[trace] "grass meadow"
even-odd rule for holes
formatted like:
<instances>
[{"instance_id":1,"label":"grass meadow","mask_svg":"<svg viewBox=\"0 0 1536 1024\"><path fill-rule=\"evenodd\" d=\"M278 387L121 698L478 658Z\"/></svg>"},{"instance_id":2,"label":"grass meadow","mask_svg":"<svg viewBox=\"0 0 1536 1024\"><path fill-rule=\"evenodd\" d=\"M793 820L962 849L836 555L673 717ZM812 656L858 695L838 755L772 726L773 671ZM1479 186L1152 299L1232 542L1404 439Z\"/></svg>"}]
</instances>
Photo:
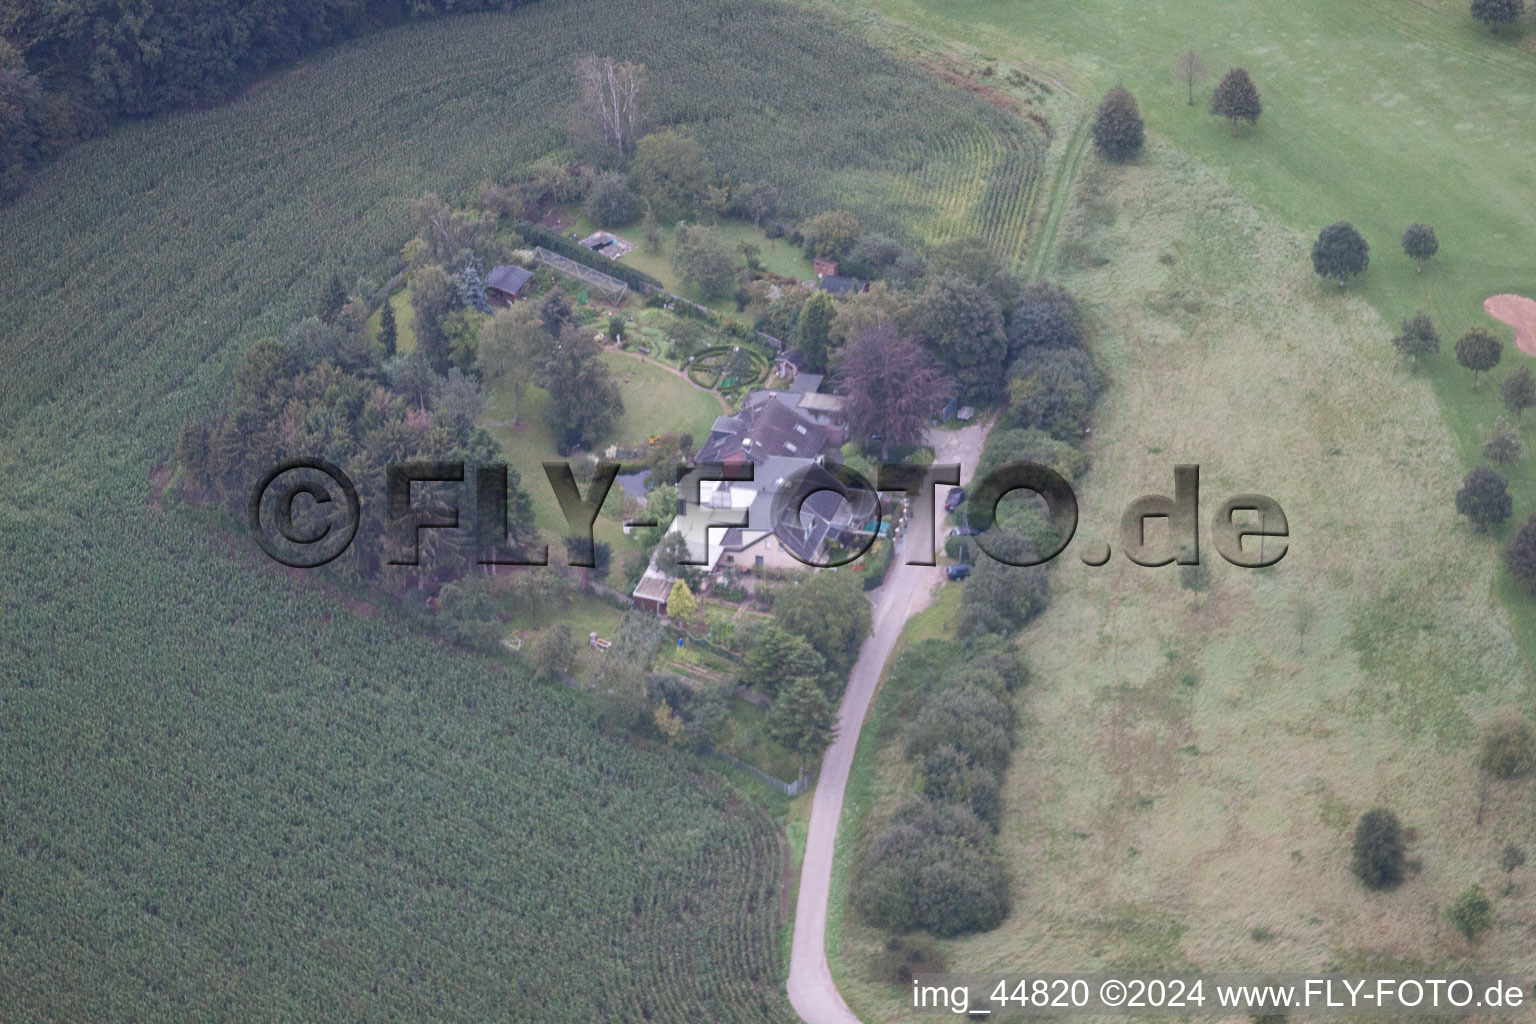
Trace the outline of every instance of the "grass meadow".
<instances>
[{"instance_id":1,"label":"grass meadow","mask_svg":"<svg viewBox=\"0 0 1536 1024\"><path fill-rule=\"evenodd\" d=\"M1380 340L1388 325L1368 302L1318 281L1304 258L1309 241L1281 225L1196 161L1158 143L1135 165L1114 168L1089 158L1064 223L1053 275L1085 300L1099 358L1113 379L1094 426L1093 469L1079 489L1080 531L1057 567L1050 609L1022 635L1033 673L1008 783L1001 841L1013 871L1013 914L998 931L944 944L950 970L1242 969L1402 968L1463 962L1508 970L1536 956L1528 880L1510 889L1497 857L1505 844L1536 845L1531 782L1491 786L1482 824L1473 749L1482 719L1503 704L1531 710L1530 671L1493 593L1493 545L1461 524L1446 493L1462 462L1426 374L1413 375ZM1181 589L1176 569L1142 569L1117 556L1103 569L1084 566L1076 552L1089 541L1117 542L1120 510L1141 493L1171 493L1174 464L1200 464L1202 531L1225 495L1258 490L1284 506L1292 535L1287 557L1272 570L1238 570L1218 558L1204 535L1212 582L1205 593ZM1396 892L1369 894L1349 873L1349 836L1359 813L1378 804L1395 808L1414 837L1409 853L1419 870ZM1494 894L1497 928L1472 947L1442 917L1453 896L1475 881ZM843 989L864 1020L897 1020L903 992L863 982Z\"/></svg>"}]
</instances>

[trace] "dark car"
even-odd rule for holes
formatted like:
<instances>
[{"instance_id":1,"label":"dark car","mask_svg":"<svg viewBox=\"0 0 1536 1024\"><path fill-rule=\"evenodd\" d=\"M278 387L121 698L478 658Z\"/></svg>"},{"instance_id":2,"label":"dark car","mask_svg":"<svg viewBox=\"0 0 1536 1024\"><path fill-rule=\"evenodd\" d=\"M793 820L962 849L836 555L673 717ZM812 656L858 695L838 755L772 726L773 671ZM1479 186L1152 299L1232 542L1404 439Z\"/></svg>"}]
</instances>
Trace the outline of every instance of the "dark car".
<instances>
[{"instance_id":1,"label":"dark car","mask_svg":"<svg viewBox=\"0 0 1536 1024\"><path fill-rule=\"evenodd\" d=\"M960 563L947 566L946 573L949 580L963 580L968 577L971 571L971 565L963 563Z\"/></svg>"},{"instance_id":2,"label":"dark car","mask_svg":"<svg viewBox=\"0 0 1536 1024\"><path fill-rule=\"evenodd\" d=\"M964 502L966 495L963 489L956 487L949 490L945 502L945 509L952 512Z\"/></svg>"},{"instance_id":3,"label":"dark car","mask_svg":"<svg viewBox=\"0 0 1536 1024\"><path fill-rule=\"evenodd\" d=\"M983 531L975 527L971 527L967 526L958 527L950 530L949 536L954 537L969 537L982 535Z\"/></svg>"}]
</instances>

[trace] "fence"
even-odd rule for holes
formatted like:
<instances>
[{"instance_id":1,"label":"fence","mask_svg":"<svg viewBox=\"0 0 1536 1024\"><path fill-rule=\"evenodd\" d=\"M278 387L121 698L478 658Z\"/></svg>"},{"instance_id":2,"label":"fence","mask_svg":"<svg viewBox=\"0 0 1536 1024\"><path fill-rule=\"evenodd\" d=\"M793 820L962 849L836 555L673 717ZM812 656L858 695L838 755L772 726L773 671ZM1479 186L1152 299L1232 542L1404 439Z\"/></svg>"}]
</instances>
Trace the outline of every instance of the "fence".
<instances>
[{"instance_id":1,"label":"fence","mask_svg":"<svg viewBox=\"0 0 1536 1024\"><path fill-rule=\"evenodd\" d=\"M586 266L557 253L539 246L534 249L534 257L536 261L575 278L595 288L609 301L615 303L621 301L628 292L629 286L626 282Z\"/></svg>"},{"instance_id":2,"label":"fence","mask_svg":"<svg viewBox=\"0 0 1536 1024\"><path fill-rule=\"evenodd\" d=\"M808 790L812 785L810 773L804 773L792 783L787 783L731 756L715 750L711 747L705 746L705 752L734 766L743 770L783 793L788 797L793 797Z\"/></svg>"}]
</instances>

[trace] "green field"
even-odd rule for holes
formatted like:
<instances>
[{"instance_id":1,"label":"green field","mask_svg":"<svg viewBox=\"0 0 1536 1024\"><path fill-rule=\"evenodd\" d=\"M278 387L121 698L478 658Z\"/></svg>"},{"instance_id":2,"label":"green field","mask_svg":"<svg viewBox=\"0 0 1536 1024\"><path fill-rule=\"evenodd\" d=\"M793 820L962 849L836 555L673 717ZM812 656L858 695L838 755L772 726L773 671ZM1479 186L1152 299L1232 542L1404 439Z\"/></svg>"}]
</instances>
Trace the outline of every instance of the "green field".
<instances>
[{"instance_id":1,"label":"green field","mask_svg":"<svg viewBox=\"0 0 1536 1024\"><path fill-rule=\"evenodd\" d=\"M1468 465L1499 410L1496 385L1471 393L1471 376L1454 364L1453 341L1472 324L1484 324L1511 341L1509 329L1482 314L1482 299L1502 291L1536 296L1536 205L1536 166L1529 160L1536 138L1529 83L1536 66L1536 34L1495 36L1471 18L1462 0L1332 2L1316 0L1280 5L1155 1L1129 8L1109 0L1060 0L1022 5L995 0L879 0L863 4L922 40L958 41L977 52L1061 81L1088 103L1119 81L1135 92L1148 129L1214 169L1246 197L1310 240L1321 227L1339 219L1352 221L1371 245L1371 268L1349 291L1364 297L1384 316L1383 345L1401 318L1419 307L1433 314L1445 342L1443 354L1427 363L1444 414ZM1233 136L1225 122L1206 113L1212 80L1234 64L1248 67L1263 98L1264 112L1257 126ZM1413 221L1434 225L1442 248L1420 276L1400 250L1401 231ZM1192 107L1171 71L1180 52L1193 48L1209 71ZM1527 459L1512 478L1517 520L1536 511L1536 475ZM1536 626L1536 618L1518 601L1509 606L1525 627ZM1493 383L1521 357L1510 347Z\"/></svg>"},{"instance_id":2,"label":"green field","mask_svg":"<svg viewBox=\"0 0 1536 1024\"><path fill-rule=\"evenodd\" d=\"M503 659L473 658L263 559L229 521L188 511L163 486L182 422L216 412L244 347L307 316L327 277L386 279L410 233L406 201L430 189L466 202L482 180L505 180L563 143L574 56L593 51L645 61L665 119L690 125L736 180L767 180L805 209L848 206L869 224L899 231L906 211L893 189L957 132L1031 140L980 100L946 88L789 8L738 4L717 24L710 4L547 1L509 15L471 16L389 31L309 60L227 106L138 123L74 148L36 175L21 201L0 211L7 287L0 299L0 553L1 800L8 839L0 848L0 984L8 1019L483 1020L516 1009L521 1020L785 1021L777 907L783 855L772 822L684 759L602 735L574 693L533 686ZM819 116L828 66L841 71L834 124ZM773 92L771 112L747 99ZM703 422L702 404L677 421Z\"/></svg>"},{"instance_id":3,"label":"green field","mask_svg":"<svg viewBox=\"0 0 1536 1024\"><path fill-rule=\"evenodd\" d=\"M1472 757L1480 724L1501 705L1531 709L1530 668L1493 600L1492 544L1461 524L1447 496L1461 459L1424 374L1414 376L1380 340L1386 323L1366 301L1317 284L1304 258L1309 242L1273 220L1193 159L1158 144L1135 165L1118 169L1090 161L1080 177L1060 235L1073 266L1051 260L1053 275L1085 300L1099 359L1113 379L1094 426L1093 469L1079 488L1079 534L1057 568L1049 610L1022 635L1033 678L1018 704L1023 723L1008 780L1000 842L1013 871L1013 913L998 931L941 944L951 970L1316 970L1330 964L1363 970L1464 962L1508 970L1536 955L1523 887L1509 890L1498 857L1505 844L1536 847L1529 783L1493 785L1482 823L1475 821L1481 782ZM1120 509L1140 493L1170 493L1174 463L1200 463L1203 517L1228 494L1259 490L1282 503L1292 530L1288 556L1272 571L1237 570L1214 555L1208 592L1182 590L1177 571L1144 569L1119 558L1096 570L1077 560L1079 544L1115 539ZM1358 815L1373 805L1392 806L1412 830L1417 871L1393 893L1368 893L1349 872L1349 834ZM901 1020L905 992L866 980L880 940L855 921L844 929L842 990L865 1021ZM1497 927L1472 946L1444 920L1443 908L1473 881L1495 894ZM875 761L885 792L905 770L899 761Z\"/></svg>"}]
</instances>

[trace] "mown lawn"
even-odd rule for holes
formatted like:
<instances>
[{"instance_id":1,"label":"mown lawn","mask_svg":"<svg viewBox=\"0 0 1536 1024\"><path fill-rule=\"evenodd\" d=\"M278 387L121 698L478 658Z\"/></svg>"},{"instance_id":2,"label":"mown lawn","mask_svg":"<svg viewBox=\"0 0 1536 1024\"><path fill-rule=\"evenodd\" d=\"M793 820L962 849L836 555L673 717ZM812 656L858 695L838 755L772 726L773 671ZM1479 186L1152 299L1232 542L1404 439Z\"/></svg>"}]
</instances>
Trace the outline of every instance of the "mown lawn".
<instances>
[{"instance_id":1,"label":"mown lawn","mask_svg":"<svg viewBox=\"0 0 1536 1024\"><path fill-rule=\"evenodd\" d=\"M621 389L625 409L612 437L624 444L644 445L650 437L665 434L691 435L699 445L706 438L715 419L729 411L717 394L699 388L677 372L633 354L611 350L603 353L602 359L610 368Z\"/></svg>"}]
</instances>

